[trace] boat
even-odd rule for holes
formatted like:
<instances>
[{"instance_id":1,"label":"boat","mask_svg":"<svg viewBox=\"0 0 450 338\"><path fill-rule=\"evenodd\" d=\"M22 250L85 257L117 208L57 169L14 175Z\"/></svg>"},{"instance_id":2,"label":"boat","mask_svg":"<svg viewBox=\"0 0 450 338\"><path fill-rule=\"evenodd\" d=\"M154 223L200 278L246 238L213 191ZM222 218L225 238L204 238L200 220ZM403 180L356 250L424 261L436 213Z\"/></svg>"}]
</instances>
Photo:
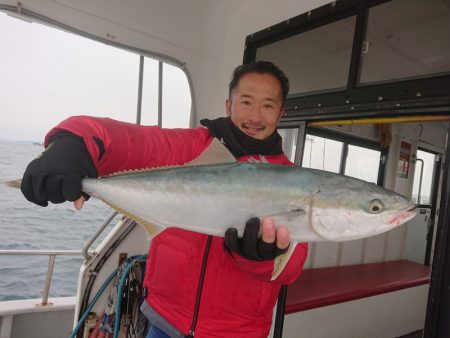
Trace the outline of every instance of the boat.
<instances>
[{"instance_id":1,"label":"boat","mask_svg":"<svg viewBox=\"0 0 450 338\"><path fill-rule=\"evenodd\" d=\"M296 164L337 172L371 181L415 200L419 211L418 217L395 230L371 238L343 243L316 243L311 245L305 268L297 283L283 288L274 311L274 319L270 337L346 337L429 337L450 337L449 257L450 237L449 230L450 176L450 126L450 33L448 29L450 6L446 0L307 0L303 1L239 0L220 1L202 0L172 0L99 2L70 0L0 0L0 11L18 19L46 25L69 34L74 34L139 55L142 75L144 58L156 59L160 65L176 66L184 73L189 84L192 103L189 118L190 126L197 126L200 119L221 117L231 71L236 65L257 60L270 60L280 66L290 78L291 90L286 102L286 113L280 124L284 151ZM55 337L93 337L108 303L110 284L115 280L121 288L132 270L144 263L151 237L142 226L122 216L97 247L91 246L116 216L113 212L80 250L1 250L0 254L13 256L43 255L50 258L42 298L0 302L0 338ZM54 259L61 255L76 255L84 257L78 279L77 294L72 297L49 298ZM135 122L141 122L142 85L140 81ZM323 156L321 163L314 163L310 154L319 150ZM340 161L333 162L328 155L337 152ZM136 320L122 325L135 330ZM125 277L117 277L118 266L122 269ZM157 120L161 123L163 116L160 107ZM120 301L115 305L120 313Z\"/></svg>"}]
</instances>

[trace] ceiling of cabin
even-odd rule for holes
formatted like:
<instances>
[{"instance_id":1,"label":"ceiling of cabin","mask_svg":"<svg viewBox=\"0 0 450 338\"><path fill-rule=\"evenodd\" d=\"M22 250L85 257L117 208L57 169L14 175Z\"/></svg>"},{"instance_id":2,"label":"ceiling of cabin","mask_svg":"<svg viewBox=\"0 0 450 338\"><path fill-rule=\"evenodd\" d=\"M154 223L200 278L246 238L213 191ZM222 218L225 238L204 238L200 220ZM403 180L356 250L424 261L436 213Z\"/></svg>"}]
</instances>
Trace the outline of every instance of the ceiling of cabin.
<instances>
[{"instance_id":1,"label":"ceiling of cabin","mask_svg":"<svg viewBox=\"0 0 450 338\"><path fill-rule=\"evenodd\" d=\"M132 1L110 0L87 1L83 0L21 0L22 9L35 12L65 25L92 33L101 38L145 49L147 44L162 46L161 53L178 48L195 54L200 50L205 54L205 44L214 44L217 39L217 32L225 33L231 18L238 9L244 2L240 0L229 0L225 1L217 0L136 0ZM0 0L0 4L17 5L17 1L9 0ZM216 35L209 34L212 26ZM164 45L171 46L164 50Z\"/></svg>"},{"instance_id":2,"label":"ceiling of cabin","mask_svg":"<svg viewBox=\"0 0 450 338\"><path fill-rule=\"evenodd\" d=\"M217 24L220 25L220 17L225 18L233 13L243 2L238 0L229 0L225 2L218 0L213 1L209 0L139 0L133 1L111 0L91 1L75 0L52 0L51 2L91 16L95 16L113 24L160 39L183 45L187 41L194 46L203 42L204 33L203 28L212 20L218 20Z\"/></svg>"}]
</instances>

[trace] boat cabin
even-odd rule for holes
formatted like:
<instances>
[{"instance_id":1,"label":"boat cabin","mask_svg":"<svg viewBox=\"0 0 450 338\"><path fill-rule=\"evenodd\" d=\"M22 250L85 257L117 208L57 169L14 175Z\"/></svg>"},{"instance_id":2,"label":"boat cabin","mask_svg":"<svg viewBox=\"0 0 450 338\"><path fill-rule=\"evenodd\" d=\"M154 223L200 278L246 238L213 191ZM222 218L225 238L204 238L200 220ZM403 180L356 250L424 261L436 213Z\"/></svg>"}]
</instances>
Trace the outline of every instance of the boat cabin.
<instances>
[{"instance_id":1,"label":"boat cabin","mask_svg":"<svg viewBox=\"0 0 450 338\"><path fill-rule=\"evenodd\" d=\"M296 165L352 176L384 187L412 199L417 206L417 216L406 224L384 234L356 241L311 243L304 271L294 284L284 287L279 296L270 337L343 337L450 337L450 258L449 209L450 195L449 134L450 106L450 2L446 0L307 0L303 1L239 0L217 1L206 0L98 1L0 0L0 11L13 18L39 25L45 25L69 35L74 35L133 54L136 70L136 100L129 106L130 120L140 124L150 121L163 127L198 126L200 119L223 116L228 83L234 66L258 60L271 60L284 71L290 80L290 91L285 104L286 113L280 124L284 151ZM37 300L0 302L0 334L1 338L32 337L87 337L95 328L108 297L107 287L118 264L128 257L136 257L143 262L152 238L144 228L127 218L118 218L113 214L102 224L92 225L92 237L81 250L86 260L80 268L77 293L74 297L50 298L45 294L40 306L35 306ZM169 125L163 102L179 100L177 90L164 89L164 75L175 68L184 78L187 106L185 113L171 116L179 125ZM151 104L147 100L149 87L146 83L151 62L157 65L154 78L156 91ZM115 223L103 241L95 247L90 246L113 218ZM59 253L47 252L52 268Z\"/></svg>"}]
</instances>

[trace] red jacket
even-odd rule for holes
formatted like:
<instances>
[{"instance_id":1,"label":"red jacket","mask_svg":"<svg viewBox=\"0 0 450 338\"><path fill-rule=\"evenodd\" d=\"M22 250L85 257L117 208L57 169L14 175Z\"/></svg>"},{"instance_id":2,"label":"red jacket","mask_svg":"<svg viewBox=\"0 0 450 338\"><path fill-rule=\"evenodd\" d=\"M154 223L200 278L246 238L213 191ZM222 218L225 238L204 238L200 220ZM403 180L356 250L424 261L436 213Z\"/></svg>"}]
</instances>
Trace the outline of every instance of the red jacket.
<instances>
[{"instance_id":1,"label":"red jacket","mask_svg":"<svg viewBox=\"0 0 450 338\"><path fill-rule=\"evenodd\" d=\"M287 264L280 274L273 281L274 261L253 261L247 260L224 249L224 241L222 237L216 237L174 228L169 228L153 239L149 250L144 285L148 291L146 300L151 307L180 331L186 334L191 330L195 329L195 337L258 337L267 337L271 326L273 310L281 286L295 281L300 274L307 254L307 244L303 243L296 246ZM202 127L191 129L164 129L154 126L141 126L120 122L111 119L80 116L66 119L46 135L46 144L56 132L66 130L82 137L90 153L99 175L106 175L117 171L167 165L183 164L197 157L208 146L212 139L207 129ZM270 163L292 165L285 155L265 156ZM103 157L94 138L100 139L105 146ZM240 157L239 161L246 161L250 156L259 159L259 155Z\"/></svg>"}]
</instances>

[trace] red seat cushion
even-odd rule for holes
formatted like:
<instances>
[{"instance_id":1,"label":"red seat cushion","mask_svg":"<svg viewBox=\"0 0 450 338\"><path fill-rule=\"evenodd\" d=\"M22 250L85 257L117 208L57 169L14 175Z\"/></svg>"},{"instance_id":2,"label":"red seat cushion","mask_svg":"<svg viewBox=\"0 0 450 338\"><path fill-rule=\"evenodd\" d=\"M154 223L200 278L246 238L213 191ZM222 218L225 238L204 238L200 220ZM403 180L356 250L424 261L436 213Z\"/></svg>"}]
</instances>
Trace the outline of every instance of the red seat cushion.
<instances>
[{"instance_id":1,"label":"red seat cushion","mask_svg":"<svg viewBox=\"0 0 450 338\"><path fill-rule=\"evenodd\" d=\"M430 267L404 260L345 266L310 269L304 270L298 280L293 284L288 286L285 313L287 314L324 306L371 296L429 283Z\"/></svg>"}]
</instances>

